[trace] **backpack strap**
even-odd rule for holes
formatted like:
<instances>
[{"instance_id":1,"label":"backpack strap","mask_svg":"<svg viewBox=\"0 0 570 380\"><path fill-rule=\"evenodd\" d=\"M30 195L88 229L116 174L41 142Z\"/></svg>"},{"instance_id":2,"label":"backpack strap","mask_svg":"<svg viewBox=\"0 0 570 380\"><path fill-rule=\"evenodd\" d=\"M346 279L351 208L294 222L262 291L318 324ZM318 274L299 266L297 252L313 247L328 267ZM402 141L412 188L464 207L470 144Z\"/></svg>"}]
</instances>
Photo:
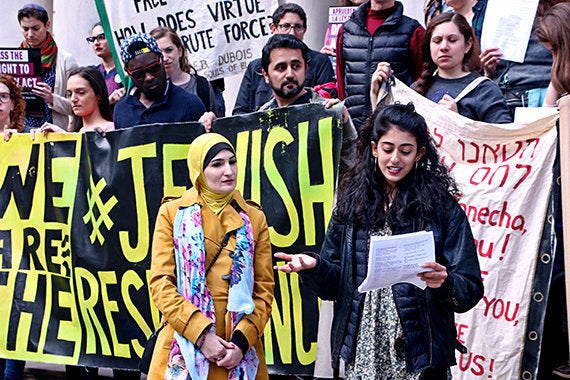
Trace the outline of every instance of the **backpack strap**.
<instances>
[{"instance_id":1,"label":"backpack strap","mask_svg":"<svg viewBox=\"0 0 570 380\"><path fill-rule=\"evenodd\" d=\"M208 80L204 77L197 74L195 75L197 82L197 94L204 104L206 109L206 111L212 111L210 108L210 96L209 85Z\"/></svg>"},{"instance_id":2,"label":"backpack strap","mask_svg":"<svg viewBox=\"0 0 570 380\"><path fill-rule=\"evenodd\" d=\"M489 80L489 78L485 76L480 76L471 81L454 99L456 103L457 103L474 89L482 82L485 80Z\"/></svg>"}]
</instances>

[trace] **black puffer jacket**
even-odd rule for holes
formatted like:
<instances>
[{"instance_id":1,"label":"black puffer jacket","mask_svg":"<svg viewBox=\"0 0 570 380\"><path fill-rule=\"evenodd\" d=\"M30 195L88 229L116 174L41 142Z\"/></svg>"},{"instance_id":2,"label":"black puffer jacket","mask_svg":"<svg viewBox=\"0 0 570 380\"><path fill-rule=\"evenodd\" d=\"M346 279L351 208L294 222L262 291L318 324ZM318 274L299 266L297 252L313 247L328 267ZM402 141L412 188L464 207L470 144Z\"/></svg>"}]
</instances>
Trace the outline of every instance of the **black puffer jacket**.
<instances>
[{"instance_id":1,"label":"black puffer jacket","mask_svg":"<svg viewBox=\"0 0 570 380\"><path fill-rule=\"evenodd\" d=\"M456 332L454 321L454 312L465 312L474 307L484 294L474 239L466 216L455 200L450 196L447 204L443 205L435 220L422 227L422 221L416 220L405 229L394 229L393 234L400 234L423 230L431 230L434 234L436 261L447 268L448 276L441 288L422 290L410 284L397 284L392 287L395 301L406 340L406 366L408 371L417 372L427 368L448 367L455 364ZM338 368L340 358L350 363L354 359L356 334L364 297L354 298L355 290L363 279L362 270L357 263L367 262L356 258L367 257L367 232L331 220L316 267L299 273L303 282L316 292L322 299L335 301L331 338L333 368ZM344 342L351 342L351 346L341 351Z\"/></svg>"},{"instance_id":2,"label":"black puffer jacket","mask_svg":"<svg viewBox=\"0 0 570 380\"><path fill-rule=\"evenodd\" d=\"M375 32L372 36L367 29L367 15L370 8L369 1L356 9L349 20L343 25L342 53L345 63L345 104L358 130L372 110L369 95L372 74L376 69L379 62L385 61L390 63L395 76L407 85L411 85L416 70L410 47L410 41L416 29L420 26L417 21L403 14L403 5L396 0L395 10Z\"/></svg>"}]
</instances>

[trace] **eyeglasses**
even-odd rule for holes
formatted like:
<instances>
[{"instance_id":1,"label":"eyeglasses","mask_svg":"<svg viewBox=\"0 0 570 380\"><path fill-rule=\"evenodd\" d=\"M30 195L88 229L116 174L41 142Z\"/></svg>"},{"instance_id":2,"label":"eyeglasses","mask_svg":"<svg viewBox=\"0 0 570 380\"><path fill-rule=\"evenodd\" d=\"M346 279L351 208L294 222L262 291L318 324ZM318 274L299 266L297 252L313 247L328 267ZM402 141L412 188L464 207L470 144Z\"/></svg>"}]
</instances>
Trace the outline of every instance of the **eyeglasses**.
<instances>
[{"instance_id":1,"label":"eyeglasses","mask_svg":"<svg viewBox=\"0 0 570 380\"><path fill-rule=\"evenodd\" d=\"M294 24L285 23L281 24L277 24L277 28L283 33L287 33L293 28L295 33L303 33L306 29L305 25L299 24Z\"/></svg>"},{"instance_id":2,"label":"eyeglasses","mask_svg":"<svg viewBox=\"0 0 570 380\"><path fill-rule=\"evenodd\" d=\"M91 37L87 37L86 40L89 43L93 43L96 41L102 41L106 40L105 34L104 33L100 33L100 34Z\"/></svg>"},{"instance_id":3,"label":"eyeglasses","mask_svg":"<svg viewBox=\"0 0 570 380\"><path fill-rule=\"evenodd\" d=\"M0 93L0 102L6 104L4 103L8 103L12 98L11 94L10 93L2 92L4 93Z\"/></svg>"},{"instance_id":4,"label":"eyeglasses","mask_svg":"<svg viewBox=\"0 0 570 380\"><path fill-rule=\"evenodd\" d=\"M151 75L154 76L158 75L161 71L162 67L161 61L156 61L145 67L131 71L131 70L127 69L128 74L134 79L135 79L139 80L144 78L147 72Z\"/></svg>"}]
</instances>

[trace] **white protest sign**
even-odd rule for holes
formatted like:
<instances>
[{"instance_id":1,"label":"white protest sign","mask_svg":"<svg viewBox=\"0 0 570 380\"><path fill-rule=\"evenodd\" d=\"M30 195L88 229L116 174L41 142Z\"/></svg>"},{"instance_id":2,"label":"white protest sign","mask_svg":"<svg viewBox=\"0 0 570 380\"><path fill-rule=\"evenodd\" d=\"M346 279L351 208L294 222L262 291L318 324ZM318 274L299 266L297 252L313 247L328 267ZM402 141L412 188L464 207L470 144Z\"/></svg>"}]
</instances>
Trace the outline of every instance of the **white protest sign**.
<instances>
[{"instance_id":1,"label":"white protest sign","mask_svg":"<svg viewBox=\"0 0 570 380\"><path fill-rule=\"evenodd\" d=\"M272 21L271 17L278 4L277 0L139 0L129 1L95 0L104 29L111 31L114 50L119 53L121 41L133 34L144 32L148 33L157 26L169 26L177 32L189 54L190 62L199 73L211 80L241 73L245 70L251 60L260 57L262 48L271 34L270 25Z\"/></svg>"}]
</instances>

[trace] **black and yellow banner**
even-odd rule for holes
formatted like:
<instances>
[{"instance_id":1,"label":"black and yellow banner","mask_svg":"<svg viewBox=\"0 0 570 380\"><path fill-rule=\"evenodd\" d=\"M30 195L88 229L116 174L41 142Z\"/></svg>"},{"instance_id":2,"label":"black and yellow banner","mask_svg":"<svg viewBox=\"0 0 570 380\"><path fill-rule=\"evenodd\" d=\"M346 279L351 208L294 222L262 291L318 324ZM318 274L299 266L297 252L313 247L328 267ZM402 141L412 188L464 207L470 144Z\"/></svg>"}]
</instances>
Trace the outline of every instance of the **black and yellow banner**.
<instances>
[{"instance_id":1,"label":"black and yellow banner","mask_svg":"<svg viewBox=\"0 0 570 380\"><path fill-rule=\"evenodd\" d=\"M50 134L32 141L29 134L13 135L8 142L0 142L0 357L48 362L119 368L136 368L146 340L159 323L159 313L152 303L147 285L150 265L150 250L155 217L163 196L180 196L189 185L186 154L193 139L205 131L199 123L151 125L110 132L104 137L94 132L83 134ZM274 251L297 252L304 250L319 251L332 209L342 135L339 106L328 111L319 105L305 105L216 120L213 130L224 135L235 145L239 171L238 187L244 196L261 204L267 216ZM272 373L308 374L315 359L318 312L317 299L303 287L296 275L287 276L276 273L276 300L264 339L267 360Z\"/></svg>"}]
</instances>

